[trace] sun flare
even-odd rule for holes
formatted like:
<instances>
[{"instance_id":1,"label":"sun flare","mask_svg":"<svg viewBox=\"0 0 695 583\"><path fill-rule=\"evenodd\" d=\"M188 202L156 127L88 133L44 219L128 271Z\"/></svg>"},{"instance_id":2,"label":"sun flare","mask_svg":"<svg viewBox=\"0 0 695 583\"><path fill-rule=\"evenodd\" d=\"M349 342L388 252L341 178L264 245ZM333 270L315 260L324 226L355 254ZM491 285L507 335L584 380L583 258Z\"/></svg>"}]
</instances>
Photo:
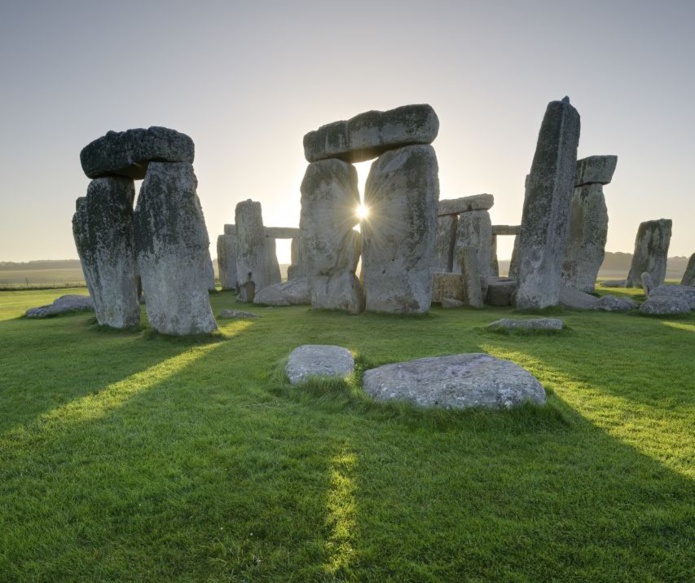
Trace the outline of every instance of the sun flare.
<instances>
[{"instance_id":1,"label":"sun flare","mask_svg":"<svg viewBox=\"0 0 695 583\"><path fill-rule=\"evenodd\" d=\"M369 214L369 210L364 204L360 204L357 208L356 212L357 216L360 220L363 220L367 218Z\"/></svg>"}]
</instances>

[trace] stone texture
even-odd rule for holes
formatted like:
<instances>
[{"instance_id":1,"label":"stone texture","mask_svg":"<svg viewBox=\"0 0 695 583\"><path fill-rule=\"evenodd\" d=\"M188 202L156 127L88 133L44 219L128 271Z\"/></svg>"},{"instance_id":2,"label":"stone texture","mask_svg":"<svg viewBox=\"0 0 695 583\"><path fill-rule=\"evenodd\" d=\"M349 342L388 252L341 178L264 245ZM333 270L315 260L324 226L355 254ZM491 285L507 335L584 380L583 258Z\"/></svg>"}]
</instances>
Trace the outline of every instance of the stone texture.
<instances>
[{"instance_id":1,"label":"stone texture","mask_svg":"<svg viewBox=\"0 0 695 583\"><path fill-rule=\"evenodd\" d=\"M28 309L25 313L25 318L36 319L42 319L70 313L86 311L94 311L94 304L91 297L87 296L68 294L70 295L64 295L56 299L52 304Z\"/></svg>"},{"instance_id":2,"label":"stone texture","mask_svg":"<svg viewBox=\"0 0 695 583\"><path fill-rule=\"evenodd\" d=\"M366 295L366 310L376 312L401 313L422 313L430 310L431 280L430 269L433 260L437 223L437 211L439 190L437 157L432 146L410 146L387 152L372 164L365 186L365 204L370 210L369 218L361 225L363 242L362 274Z\"/></svg>"},{"instance_id":3,"label":"stone texture","mask_svg":"<svg viewBox=\"0 0 695 583\"><path fill-rule=\"evenodd\" d=\"M248 199L237 204L235 210L235 222L237 234L237 275L239 287L252 281L256 294L265 287L281 282L281 274L276 255L275 238L266 238L263 224L261 203ZM251 298L245 301L253 301Z\"/></svg>"},{"instance_id":4,"label":"stone texture","mask_svg":"<svg viewBox=\"0 0 695 583\"><path fill-rule=\"evenodd\" d=\"M454 249L458 219L457 215L444 215L437 218L437 229L435 241L435 248L432 269L433 272L452 272L454 261Z\"/></svg>"},{"instance_id":5,"label":"stone texture","mask_svg":"<svg viewBox=\"0 0 695 583\"><path fill-rule=\"evenodd\" d=\"M76 213L73 217L73 234L88 289L94 303L98 324L120 329L138 326L140 319L140 309L136 275L133 221L134 184L132 179L121 177L105 177L92 180L89 184L86 197L78 200Z\"/></svg>"},{"instance_id":6,"label":"stone texture","mask_svg":"<svg viewBox=\"0 0 695 583\"><path fill-rule=\"evenodd\" d=\"M265 236L269 238L280 239L294 239L300 237L300 229L291 227L265 227L264 230Z\"/></svg>"},{"instance_id":7,"label":"stone texture","mask_svg":"<svg viewBox=\"0 0 695 583\"><path fill-rule=\"evenodd\" d=\"M494 196L491 194L480 194L470 196L462 197L455 199L447 199L439 201L438 210L438 216L457 215L461 213L475 211L488 211L494 204Z\"/></svg>"},{"instance_id":8,"label":"stone texture","mask_svg":"<svg viewBox=\"0 0 695 583\"><path fill-rule=\"evenodd\" d=\"M251 319L261 317L249 312L237 310L227 309L221 311L218 315L218 319Z\"/></svg>"},{"instance_id":9,"label":"stone texture","mask_svg":"<svg viewBox=\"0 0 695 583\"><path fill-rule=\"evenodd\" d=\"M458 253L458 260L459 266L462 276L464 295L464 302L469 306L475 308L482 308L484 297L481 286L481 277L479 269L477 249L470 247L461 247Z\"/></svg>"},{"instance_id":10,"label":"stone texture","mask_svg":"<svg viewBox=\"0 0 695 583\"><path fill-rule=\"evenodd\" d=\"M553 331L562 331L565 327L564 323L561 319L551 318L519 319L513 319L505 318L493 322L486 327L491 330L520 330Z\"/></svg>"},{"instance_id":11,"label":"stone texture","mask_svg":"<svg viewBox=\"0 0 695 583\"><path fill-rule=\"evenodd\" d=\"M593 309L614 312L627 312L639 307L638 303L628 298L618 297L611 295L607 295L600 298Z\"/></svg>"},{"instance_id":12,"label":"stone texture","mask_svg":"<svg viewBox=\"0 0 695 583\"><path fill-rule=\"evenodd\" d=\"M690 286L695 286L695 253L690 256L686 269L684 273L681 281L681 285Z\"/></svg>"},{"instance_id":13,"label":"stone texture","mask_svg":"<svg viewBox=\"0 0 695 583\"><path fill-rule=\"evenodd\" d=\"M560 290L559 300L559 304L564 307L575 309L594 309L598 301L596 296L583 292L567 286L562 286Z\"/></svg>"},{"instance_id":14,"label":"stone texture","mask_svg":"<svg viewBox=\"0 0 695 583\"><path fill-rule=\"evenodd\" d=\"M404 106L384 112L371 111L360 114L346 121L340 121L321 126L318 130L307 133L303 139L306 161L313 162L330 158L338 158L346 162L355 163L372 159L389 150L415 144L429 144L436 138L439 127L439 121L433 108L426 104Z\"/></svg>"},{"instance_id":15,"label":"stone texture","mask_svg":"<svg viewBox=\"0 0 695 583\"><path fill-rule=\"evenodd\" d=\"M356 213L359 203L356 169L352 165L337 159L328 159L309 164L301 185L300 254L309 281L312 309L344 310L352 314L360 314L364 309L364 293L360 282L355 274L361 251L361 236L354 228L358 221Z\"/></svg>"},{"instance_id":16,"label":"stone texture","mask_svg":"<svg viewBox=\"0 0 695 583\"><path fill-rule=\"evenodd\" d=\"M641 273L649 272L656 287L661 285L664 281L666 271L668 251L671 237L672 222L669 218L642 222L638 229L631 266L626 281L626 287L641 287Z\"/></svg>"},{"instance_id":17,"label":"stone texture","mask_svg":"<svg viewBox=\"0 0 695 583\"><path fill-rule=\"evenodd\" d=\"M659 316L680 315L690 313L691 309L687 301L678 297L672 297L662 296L660 297L651 297L641 304L639 310L643 314L653 316Z\"/></svg>"},{"instance_id":18,"label":"stone texture","mask_svg":"<svg viewBox=\"0 0 695 583\"><path fill-rule=\"evenodd\" d=\"M436 407L450 409L463 409L475 407L506 409L528 402L543 405L546 401L545 391L539 382L528 372L514 363L479 353L417 359L409 362L390 364L364 372L363 383L365 391L379 401L402 400L424 407Z\"/></svg>"},{"instance_id":19,"label":"stone texture","mask_svg":"<svg viewBox=\"0 0 695 583\"><path fill-rule=\"evenodd\" d=\"M617 156L613 155L599 155L587 157L577 161L576 168L575 187L591 184L596 184L605 185L610 183L617 165Z\"/></svg>"},{"instance_id":20,"label":"stone texture","mask_svg":"<svg viewBox=\"0 0 695 583\"><path fill-rule=\"evenodd\" d=\"M602 184L591 184L574 189L570 210L568 234L562 272L563 283L580 291L590 293L594 292L596 279L605 256L605 247L608 230L608 216Z\"/></svg>"},{"instance_id":21,"label":"stone texture","mask_svg":"<svg viewBox=\"0 0 695 583\"><path fill-rule=\"evenodd\" d=\"M691 310L695 310L695 287L691 286L676 285L670 284L663 284L654 288L653 288L648 298L677 298L682 300L689 304Z\"/></svg>"},{"instance_id":22,"label":"stone texture","mask_svg":"<svg viewBox=\"0 0 695 583\"><path fill-rule=\"evenodd\" d=\"M511 306L514 294L516 290L516 281L511 279L487 277L487 292L485 298L485 302L487 305L500 307Z\"/></svg>"},{"instance_id":23,"label":"stone texture","mask_svg":"<svg viewBox=\"0 0 695 583\"><path fill-rule=\"evenodd\" d=\"M197 181L191 164L151 162L141 188L134 219L137 259L150 325L160 333L179 336L214 332L217 328L209 300L209 242L202 209L196 193Z\"/></svg>"},{"instance_id":24,"label":"stone texture","mask_svg":"<svg viewBox=\"0 0 695 583\"><path fill-rule=\"evenodd\" d=\"M512 226L508 225L492 225L491 229L494 236L500 235L509 236L515 236L519 234L520 230L520 225L516 225Z\"/></svg>"},{"instance_id":25,"label":"stone texture","mask_svg":"<svg viewBox=\"0 0 695 583\"><path fill-rule=\"evenodd\" d=\"M482 277L493 275L492 264L492 228L490 216L488 211L481 210L463 213L459 215L454 252L454 258L458 260L462 248L473 248L476 252L476 257L478 273ZM460 271L460 265L457 261L452 271Z\"/></svg>"},{"instance_id":26,"label":"stone texture","mask_svg":"<svg viewBox=\"0 0 695 583\"><path fill-rule=\"evenodd\" d=\"M291 279L286 282L271 285L264 288L254 295L253 303L258 304L276 306L305 305L310 305L311 301L311 297L308 278L307 277Z\"/></svg>"},{"instance_id":27,"label":"stone texture","mask_svg":"<svg viewBox=\"0 0 695 583\"><path fill-rule=\"evenodd\" d=\"M303 382L312 377L332 378L341 379L346 377L354 372L354 359L351 353L343 347L327 345L303 345L291 351L286 366L285 371L291 384L295 385Z\"/></svg>"},{"instance_id":28,"label":"stone texture","mask_svg":"<svg viewBox=\"0 0 695 583\"><path fill-rule=\"evenodd\" d=\"M625 280L605 280L599 283L600 287L618 288L622 288L626 287L626 283Z\"/></svg>"},{"instance_id":29,"label":"stone texture","mask_svg":"<svg viewBox=\"0 0 695 583\"><path fill-rule=\"evenodd\" d=\"M84 172L90 178L114 175L140 179L145 177L148 165L151 161L166 162L183 162L192 163L194 159L194 143L190 137L174 130L162 127L151 127L147 129L133 129L122 132L110 132L87 145L80 153L81 164Z\"/></svg>"},{"instance_id":30,"label":"stone texture","mask_svg":"<svg viewBox=\"0 0 695 583\"><path fill-rule=\"evenodd\" d=\"M442 303L443 299L448 298L463 301L465 297L464 293L463 276L459 273L442 273L438 272L432 274L431 299L431 303Z\"/></svg>"},{"instance_id":31,"label":"stone texture","mask_svg":"<svg viewBox=\"0 0 695 583\"><path fill-rule=\"evenodd\" d=\"M642 287L644 294L648 297L655 286L651 276L648 272L641 273L641 281Z\"/></svg>"},{"instance_id":32,"label":"stone texture","mask_svg":"<svg viewBox=\"0 0 695 583\"><path fill-rule=\"evenodd\" d=\"M238 291L239 287L239 283L237 275L237 238L236 234L223 234L218 236L217 243L217 251L218 269L220 285L223 290L233 290Z\"/></svg>"},{"instance_id":33,"label":"stone texture","mask_svg":"<svg viewBox=\"0 0 695 583\"><path fill-rule=\"evenodd\" d=\"M303 255L303 248L298 237L291 240L291 264L288 268L287 275L288 280L290 280L302 277L308 277L308 273L306 267L306 262Z\"/></svg>"},{"instance_id":34,"label":"stone texture","mask_svg":"<svg viewBox=\"0 0 695 583\"><path fill-rule=\"evenodd\" d=\"M548 106L540 130L536 150L527 183L520 233L518 237L517 284L515 304L518 309L539 309L558 304L570 206L576 174L576 156L580 130L580 116L567 100L551 102Z\"/></svg>"},{"instance_id":35,"label":"stone texture","mask_svg":"<svg viewBox=\"0 0 695 583\"><path fill-rule=\"evenodd\" d=\"M450 309L464 307L466 304L462 301L446 297L441 299L441 307L445 309Z\"/></svg>"}]
</instances>

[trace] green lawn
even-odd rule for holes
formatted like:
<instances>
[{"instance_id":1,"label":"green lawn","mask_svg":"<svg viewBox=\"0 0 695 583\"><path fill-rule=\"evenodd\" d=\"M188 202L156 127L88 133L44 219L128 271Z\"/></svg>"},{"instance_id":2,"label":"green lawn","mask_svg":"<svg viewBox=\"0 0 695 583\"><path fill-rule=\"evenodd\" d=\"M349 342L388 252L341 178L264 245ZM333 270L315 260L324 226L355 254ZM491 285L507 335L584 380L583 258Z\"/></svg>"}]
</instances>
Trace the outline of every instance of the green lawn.
<instances>
[{"instance_id":1,"label":"green lawn","mask_svg":"<svg viewBox=\"0 0 695 583\"><path fill-rule=\"evenodd\" d=\"M37 321L20 318L24 311L75 290L32 290L0 293L0 581L279 581L457 582L462 581L684 581L695 581L695 319L650 319L634 314L559 312L570 328L562 335L500 335L484 330L486 323L511 314L511 309L433 310L428 316L412 318L315 312L303 307L270 309L236 304L233 293L212 294L213 309L240 308L262 315L256 320L219 322L221 333L207 340L164 338L146 329L120 333L99 328L89 313ZM517 362L531 371L549 391L548 406L500 413L428 411L374 403L359 390L359 373L346 383L315 383L303 388L291 388L282 377L282 363L292 349L305 343L337 344L353 350L360 369L417 357L481 351ZM609 290L636 295L640 290Z\"/></svg>"}]
</instances>

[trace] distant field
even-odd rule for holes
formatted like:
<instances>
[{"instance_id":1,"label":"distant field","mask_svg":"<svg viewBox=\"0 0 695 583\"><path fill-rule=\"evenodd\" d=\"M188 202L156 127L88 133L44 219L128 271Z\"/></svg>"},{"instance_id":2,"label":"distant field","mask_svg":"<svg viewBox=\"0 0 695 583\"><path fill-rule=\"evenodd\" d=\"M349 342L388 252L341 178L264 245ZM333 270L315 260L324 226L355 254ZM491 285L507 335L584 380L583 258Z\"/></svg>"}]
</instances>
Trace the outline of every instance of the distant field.
<instances>
[{"instance_id":1,"label":"distant field","mask_svg":"<svg viewBox=\"0 0 695 583\"><path fill-rule=\"evenodd\" d=\"M59 287L84 286L84 278L81 268L57 268L53 269L0 270L0 288L11 289L19 289L29 287Z\"/></svg>"}]
</instances>

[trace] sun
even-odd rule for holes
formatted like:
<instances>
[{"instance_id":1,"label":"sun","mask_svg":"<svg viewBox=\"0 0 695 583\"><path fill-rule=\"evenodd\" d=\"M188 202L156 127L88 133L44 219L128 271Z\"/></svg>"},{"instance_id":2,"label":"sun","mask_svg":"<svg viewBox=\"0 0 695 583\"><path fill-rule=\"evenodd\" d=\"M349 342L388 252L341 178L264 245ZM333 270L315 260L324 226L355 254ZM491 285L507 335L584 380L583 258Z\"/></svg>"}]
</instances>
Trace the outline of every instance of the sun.
<instances>
[{"instance_id":1,"label":"sun","mask_svg":"<svg viewBox=\"0 0 695 583\"><path fill-rule=\"evenodd\" d=\"M359 220L363 220L367 218L369 214L369 210L364 204L360 204L357 208L356 213Z\"/></svg>"}]
</instances>

